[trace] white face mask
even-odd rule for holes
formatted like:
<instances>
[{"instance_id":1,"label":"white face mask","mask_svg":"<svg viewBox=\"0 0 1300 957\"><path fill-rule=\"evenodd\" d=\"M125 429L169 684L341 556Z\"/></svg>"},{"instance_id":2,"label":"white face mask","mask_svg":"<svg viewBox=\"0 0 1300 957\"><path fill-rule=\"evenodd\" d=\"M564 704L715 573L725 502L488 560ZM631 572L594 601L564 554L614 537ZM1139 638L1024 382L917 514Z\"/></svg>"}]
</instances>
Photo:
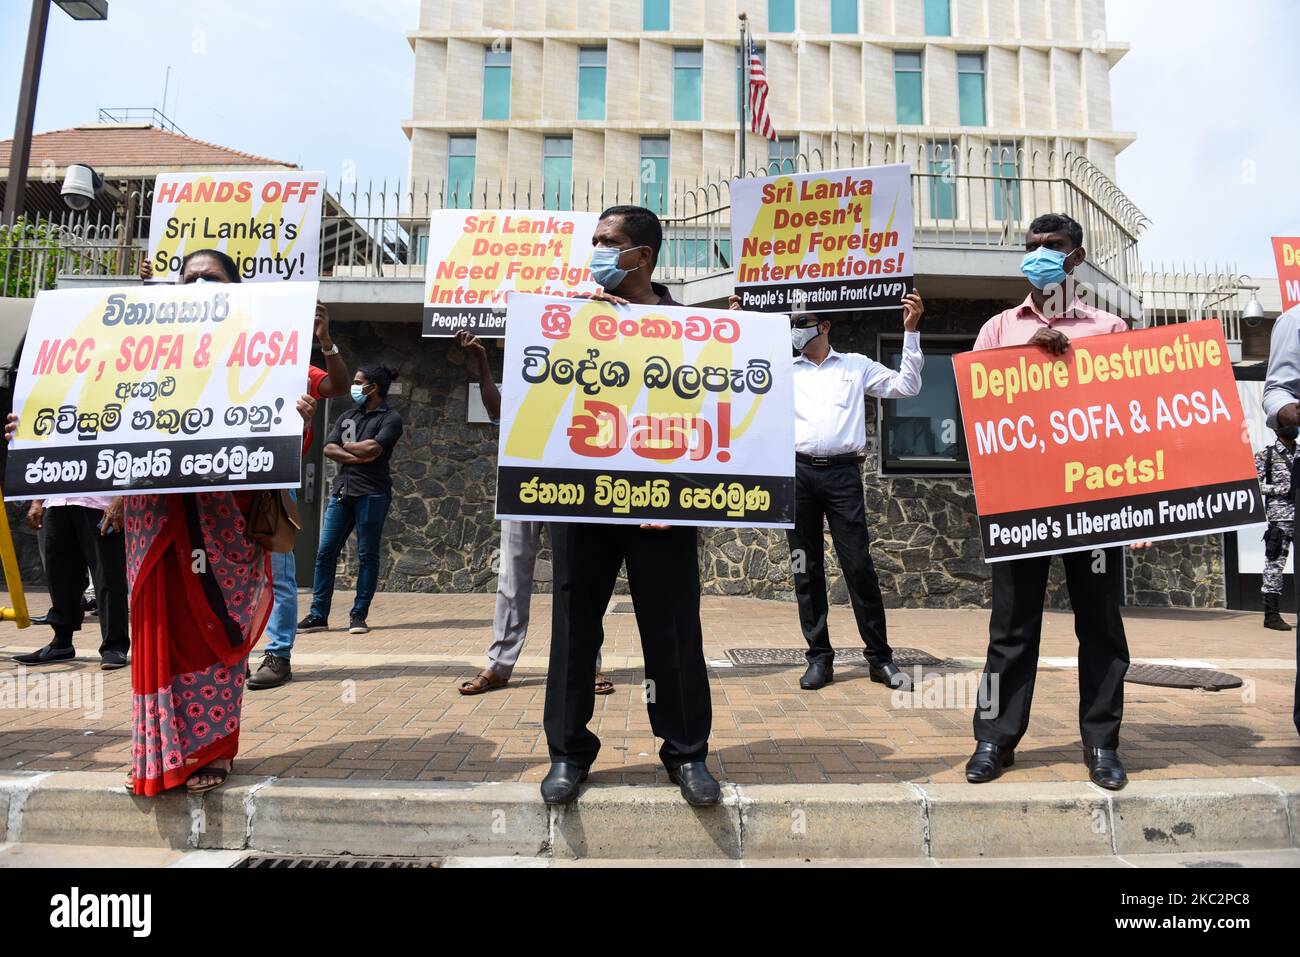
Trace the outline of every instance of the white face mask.
<instances>
[{"instance_id":1,"label":"white face mask","mask_svg":"<svg viewBox=\"0 0 1300 957\"><path fill-rule=\"evenodd\" d=\"M791 336L794 349L801 352L807 345L810 342L820 334L819 328L816 325L811 327L795 327L791 329Z\"/></svg>"}]
</instances>

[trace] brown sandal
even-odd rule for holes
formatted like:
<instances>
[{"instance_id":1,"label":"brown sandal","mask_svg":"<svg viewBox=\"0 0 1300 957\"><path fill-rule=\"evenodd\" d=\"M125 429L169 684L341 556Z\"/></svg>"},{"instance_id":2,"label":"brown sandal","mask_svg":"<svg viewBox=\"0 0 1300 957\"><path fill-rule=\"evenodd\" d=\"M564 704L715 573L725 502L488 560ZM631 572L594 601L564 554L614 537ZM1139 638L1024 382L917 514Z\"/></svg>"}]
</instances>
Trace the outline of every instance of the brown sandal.
<instances>
[{"instance_id":1,"label":"brown sandal","mask_svg":"<svg viewBox=\"0 0 1300 957\"><path fill-rule=\"evenodd\" d=\"M484 670L473 678L462 683L457 690L463 695L474 695L481 694L493 689L506 686L509 679L489 670Z\"/></svg>"},{"instance_id":2,"label":"brown sandal","mask_svg":"<svg viewBox=\"0 0 1300 957\"><path fill-rule=\"evenodd\" d=\"M605 695L613 693L615 689L614 683L603 675L603 673L598 672L595 677L595 694L600 695Z\"/></svg>"},{"instance_id":3,"label":"brown sandal","mask_svg":"<svg viewBox=\"0 0 1300 957\"><path fill-rule=\"evenodd\" d=\"M187 778L185 786L188 792L193 794L202 793L212 790L224 784L230 773L230 769L217 768L210 764L198 769ZM215 777L216 781L203 785L192 783L203 777Z\"/></svg>"}]
</instances>

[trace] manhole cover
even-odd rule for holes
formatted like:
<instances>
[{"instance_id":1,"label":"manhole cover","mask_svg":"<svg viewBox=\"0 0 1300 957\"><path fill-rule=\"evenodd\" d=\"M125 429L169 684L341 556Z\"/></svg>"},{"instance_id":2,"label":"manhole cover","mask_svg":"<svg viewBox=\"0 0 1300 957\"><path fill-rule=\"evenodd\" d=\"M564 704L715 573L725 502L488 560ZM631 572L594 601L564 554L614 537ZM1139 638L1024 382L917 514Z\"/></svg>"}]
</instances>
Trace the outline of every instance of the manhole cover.
<instances>
[{"instance_id":1,"label":"manhole cover","mask_svg":"<svg viewBox=\"0 0 1300 957\"><path fill-rule=\"evenodd\" d=\"M609 610L610 614L634 614L634 606L632 601L627 601L620 601L613 604Z\"/></svg>"},{"instance_id":2,"label":"manhole cover","mask_svg":"<svg viewBox=\"0 0 1300 957\"><path fill-rule=\"evenodd\" d=\"M1208 669L1138 663L1130 665L1125 677L1125 682L1162 687L1211 690L1219 690L1240 687L1243 683L1241 678L1225 672Z\"/></svg>"},{"instance_id":3,"label":"manhole cover","mask_svg":"<svg viewBox=\"0 0 1300 957\"><path fill-rule=\"evenodd\" d=\"M436 868L441 863L436 859L408 859L345 857L274 856L264 855L253 855L235 863L234 868L259 869L353 868L372 869L387 869L391 868L412 869Z\"/></svg>"},{"instance_id":4,"label":"manhole cover","mask_svg":"<svg viewBox=\"0 0 1300 957\"><path fill-rule=\"evenodd\" d=\"M726 654L736 666L754 665L781 666L806 664L805 652L801 649L791 648L742 648L726 650ZM942 664L943 660L921 650L908 648L894 648L894 663L901 668ZM862 649L840 649L835 652L835 661L846 663L864 663Z\"/></svg>"}]
</instances>

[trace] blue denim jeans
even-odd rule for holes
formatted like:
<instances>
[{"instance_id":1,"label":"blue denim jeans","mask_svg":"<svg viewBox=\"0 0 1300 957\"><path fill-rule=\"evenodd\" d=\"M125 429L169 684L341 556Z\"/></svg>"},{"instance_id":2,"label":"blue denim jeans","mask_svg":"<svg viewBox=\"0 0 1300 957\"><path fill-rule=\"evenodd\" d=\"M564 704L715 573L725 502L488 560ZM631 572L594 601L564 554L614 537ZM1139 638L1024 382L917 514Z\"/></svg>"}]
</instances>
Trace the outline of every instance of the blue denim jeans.
<instances>
[{"instance_id":1,"label":"blue denim jeans","mask_svg":"<svg viewBox=\"0 0 1300 957\"><path fill-rule=\"evenodd\" d=\"M289 659L295 642L298 606L297 602L296 561L294 552L271 553L272 581L274 601L265 631L267 639L265 651L280 658Z\"/></svg>"},{"instance_id":2,"label":"blue denim jeans","mask_svg":"<svg viewBox=\"0 0 1300 957\"><path fill-rule=\"evenodd\" d=\"M327 619L331 606L339 557L349 535L356 530L358 566L356 596L350 616L365 619L377 585L379 561L379 544L392 496L376 494L356 497L331 496L325 512L315 564L311 614Z\"/></svg>"}]
</instances>

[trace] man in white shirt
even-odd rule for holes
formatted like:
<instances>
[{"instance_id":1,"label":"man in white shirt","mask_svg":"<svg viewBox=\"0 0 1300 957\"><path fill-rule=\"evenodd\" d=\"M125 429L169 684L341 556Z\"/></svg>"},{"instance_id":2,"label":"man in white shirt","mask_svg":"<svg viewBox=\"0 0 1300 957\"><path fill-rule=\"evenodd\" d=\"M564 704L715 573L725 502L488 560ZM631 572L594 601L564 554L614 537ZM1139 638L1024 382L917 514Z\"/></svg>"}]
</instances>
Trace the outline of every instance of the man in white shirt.
<instances>
[{"instance_id":1,"label":"man in white shirt","mask_svg":"<svg viewBox=\"0 0 1300 957\"><path fill-rule=\"evenodd\" d=\"M26 516L29 526L44 533L42 553L52 606L44 620L54 631L53 641L39 650L14 657L23 665L39 665L69 660L76 656L72 635L83 625L82 595L87 571L94 586L99 615L101 667L108 671L126 666L130 640L124 540L122 534L122 498L105 495L72 495L33 501Z\"/></svg>"},{"instance_id":2,"label":"man in white shirt","mask_svg":"<svg viewBox=\"0 0 1300 957\"><path fill-rule=\"evenodd\" d=\"M865 396L884 398L914 397L921 391L923 358L917 329L924 310L921 298L915 290L904 297L904 347L898 372L862 354L836 352L829 343L830 319L810 313L795 314L791 342L800 353L793 363L796 468L795 527L787 532L802 630L808 645L808 667L800 682L801 689L816 690L833 680L833 653L828 630L828 603L824 559L823 521L828 523L868 661L871 680L902 690L911 690L910 678L894 665L887 638L883 600L869 548L862 470L866 447Z\"/></svg>"}]
</instances>

